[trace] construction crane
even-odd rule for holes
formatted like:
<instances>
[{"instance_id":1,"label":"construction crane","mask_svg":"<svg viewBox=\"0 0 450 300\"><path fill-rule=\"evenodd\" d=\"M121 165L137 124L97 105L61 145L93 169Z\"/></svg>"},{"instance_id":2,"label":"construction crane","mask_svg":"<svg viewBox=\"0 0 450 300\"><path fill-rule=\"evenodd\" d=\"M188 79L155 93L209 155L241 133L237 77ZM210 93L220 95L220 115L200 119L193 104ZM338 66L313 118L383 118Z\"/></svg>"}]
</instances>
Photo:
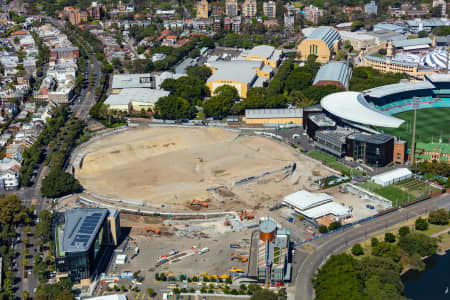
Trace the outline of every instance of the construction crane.
<instances>
[{"instance_id":1,"label":"construction crane","mask_svg":"<svg viewBox=\"0 0 450 300\"><path fill-rule=\"evenodd\" d=\"M150 226L146 227L144 227L144 229L147 233L151 232L155 234L160 234L160 229L158 228L154 228Z\"/></svg>"},{"instance_id":2,"label":"construction crane","mask_svg":"<svg viewBox=\"0 0 450 300\"><path fill-rule=\"evenodd\" d=\"M244 219L249 220L254 218L254 217L253 213L247 213L246 211L242 211L240 215L240 220L243 221Z\"/></svg>"},{"instance_id":3,"label":"construction crane","mask_svg":"<svg viewBox=\"0 0 450 300\"><path fill-rule=\"evenodd\" d=\"M237 253L232 253L232 255L231 260L236 259L242 260L240 261L244 263L248 261L248 258L244 257Z\"/></svg>"},{"instance_id":4,"label":"construction crane","mask_svg":"<svg viewBox=\"0 0 450 300\"><path fill-rule=\"evenodd\" d=\"M208 204L205 202L198 200L192 200L191 204L189 205L194 206L208 208Z\"/></svg>"}]
</instances>

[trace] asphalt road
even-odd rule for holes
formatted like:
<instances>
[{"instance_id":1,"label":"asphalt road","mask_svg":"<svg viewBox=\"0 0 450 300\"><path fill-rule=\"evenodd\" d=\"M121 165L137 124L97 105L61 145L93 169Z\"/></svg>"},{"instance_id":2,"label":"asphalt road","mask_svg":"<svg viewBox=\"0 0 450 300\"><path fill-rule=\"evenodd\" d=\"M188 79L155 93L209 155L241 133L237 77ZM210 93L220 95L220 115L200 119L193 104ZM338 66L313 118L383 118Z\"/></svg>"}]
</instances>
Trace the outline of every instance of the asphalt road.
<instances>
[{"instance_id":1,"label":"asphalt road","mask_svg":"<svg viewBox=\"0 0 450 300\"><path fill-rule=\"evenodd\" d=\"M314 249L314 253L310 254L303 251L298 251L298 257L296 257L296 264L298 267L296 271L295 288L296 288L295 299L300 300L308 300L313 299L313 289L311 280L317 270L327 259L330 255L339 253L354 244L370 238L372 234L407 220L407 219L421 215L437 208L450 208L450 196L447 194L418 203L409 207L400 209L396 211L352 227L343 231L337 232L312 242L311 243Z\"/></svg>"}]
</instances>

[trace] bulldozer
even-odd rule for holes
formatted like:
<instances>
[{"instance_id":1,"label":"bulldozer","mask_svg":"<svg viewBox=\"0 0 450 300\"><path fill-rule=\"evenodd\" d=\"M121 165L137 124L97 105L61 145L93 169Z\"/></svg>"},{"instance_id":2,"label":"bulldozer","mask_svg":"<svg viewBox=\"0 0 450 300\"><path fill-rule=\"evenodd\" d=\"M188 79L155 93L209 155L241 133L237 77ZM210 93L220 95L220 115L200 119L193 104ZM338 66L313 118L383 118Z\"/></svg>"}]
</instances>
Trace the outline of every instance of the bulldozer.
<instances>
[{"instance_id":1,"label":"bulldozer","mask_svg":"<svg viewBox=\"0 0 450 300\"><path fill-rule=\"evenodd\" d=\"M242 211L240 215L240 220L243 221L244 219L249 220L254 218L254 217L253 213L247 213L246 211Z\"/></svg>"},{"instance_id":2,"label":"bulldozer","mask_svg":"<svg viewBox=\"0 0 450 300\"><path fill-rule=\"evenodd\" d=\"M160 234L160 229L158 228L154 228L150 226L146 227L144 227L144 230L148 233L152 232L152 233L156 234Z\"/></svg>"},{"instance_id":3,"label":"bulldozer","mask_svg":"<svg viewBox=\"0 0 450 300\"><path fill-rule=\"evenodd\" d=\"M242 262L244 263L248 261L248 258L244 257L237 253L232 253L232 255L231 260L238 259Z\"/></svg>"},{"instance_id":4,"label":"bulldozer","mask_svg":"<svg viewBox=\"0 0 450 300\"><path fill-rule=\"evenodd\" d=\"M200 207L208 208L208 204L205 202L198 200L192 200L192 202L190 204L191 206Z\"/></svg>"}]
</instances>

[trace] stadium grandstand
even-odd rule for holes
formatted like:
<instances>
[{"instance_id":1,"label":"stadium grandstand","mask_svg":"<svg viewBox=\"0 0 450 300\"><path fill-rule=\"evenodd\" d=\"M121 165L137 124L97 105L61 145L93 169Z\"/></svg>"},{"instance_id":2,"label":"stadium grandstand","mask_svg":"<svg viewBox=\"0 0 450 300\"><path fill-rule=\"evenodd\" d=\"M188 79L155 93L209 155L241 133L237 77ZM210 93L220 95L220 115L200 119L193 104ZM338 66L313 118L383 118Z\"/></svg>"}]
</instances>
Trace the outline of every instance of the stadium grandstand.
<instances>
[{"instance_id":1,"label":"stadium grandstand","mask_svg":"<svg viewBox=\"0 0 450 300\"><path fill-rule=\"evenodd\" d=\"M345 92L335 93L324 97L321 101L321 105L327 113L345 123L364 130L371 131L365 125L392 128L399 128L404 121L393 116L391 116L399 113L414 110L414 103L417 98L417 109L434 108L450 108L450 74L434 74L430 75L426 75L424 81L404 82L374 88L361 92Z\"/></svg>"}]
</instances>

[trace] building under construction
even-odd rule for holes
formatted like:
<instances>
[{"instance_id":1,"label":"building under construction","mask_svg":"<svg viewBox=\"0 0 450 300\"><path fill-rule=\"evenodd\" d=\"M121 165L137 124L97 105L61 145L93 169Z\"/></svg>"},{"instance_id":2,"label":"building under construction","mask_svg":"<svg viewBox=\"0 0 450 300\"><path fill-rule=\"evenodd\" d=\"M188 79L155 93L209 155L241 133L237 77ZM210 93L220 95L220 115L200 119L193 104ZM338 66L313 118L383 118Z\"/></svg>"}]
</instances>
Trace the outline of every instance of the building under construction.
<instances>
[{"instance_id":1,"label":"building under construction","mask_svg":"<svg viewBox=\"0 0 450 300\"><path fill-rule=\"evenodd\" d=\"M289 261L290 255L289 239L290 233L277 224L273 219L268 217L261 221L259 228L260 238L258 244L258 253L257 258L258 266L258 270L257 274L259 282L264 282L268 286L275 285L280 282L290 281L292 265Z\"/></svg>"}]
</instances>

